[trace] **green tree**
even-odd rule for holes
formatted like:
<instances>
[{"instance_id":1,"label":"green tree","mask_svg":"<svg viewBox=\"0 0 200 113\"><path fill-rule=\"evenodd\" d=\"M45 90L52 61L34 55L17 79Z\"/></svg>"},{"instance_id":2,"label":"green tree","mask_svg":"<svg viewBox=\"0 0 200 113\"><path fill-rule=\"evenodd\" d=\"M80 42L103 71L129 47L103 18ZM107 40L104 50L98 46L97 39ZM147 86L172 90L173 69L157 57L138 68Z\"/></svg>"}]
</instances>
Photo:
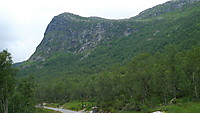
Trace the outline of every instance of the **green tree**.
<instances>
[{"instance_id":1,"label":"green tree","mask_svg":"<svg viewBox=\"0 0 200 113\"><path fill-rule=\"evenodd\" d=\"M164 56L166 54L162 54L159 52L157 52L154 57L153 70L152 69L153 73L153 86L154 94L155 92L156 96L161 97L161 101L165 103L166 105L168 102L168 101L171 97L170 89L171 90L170 84L171 80L169 75L168 77L167 71L167 67L166 63L165 59L166 60Z\"/></svg>"},{"instance_id":2,"label":"green tree","mask_svg":"<svg viewBox=\"0 0 200 113\"><path fill-rule=\"evenodd\" d=\"M143 53L134 58L127 68L128 70L125 82L127 83L127 91L130 95L130 99L133 99L134 103L134 109L136 110L140 110L142 106L146 104L148 100L151 95L151 91L152 91L151 87L152 81L152 71L151 73L152 62L150 54L146 53Z\"/></svg>"},{"instance_id":3,"label":"green tree","mask_svg":"<svg viewBox=\"0 0 200 113\"><path fill-rule=\"evenodd\" d=\"M193 47L192 49L187 51L186 56L184 68L184 71L187 77L188 77L191 84L190 85L190 89L194 90L192 91L196 98L199 98L200 92L200 84L199 86L200 82L200 48L198 47Z\"/></svg>"},{"instance_id":4,"label":"green tree","mask_svg":"<svg viewBox=\"0 0 200 113\"><path fill-rule=\"evenodd\" d=\"M170 79L170 84L168 85L172 85L168 87L171 87L171 91L169 92L172 92L174 98L178 97L177 96L177 95L179 88L178 89L179 81L180 77L178 73L179 69L178 71L178 60L177 53L178 53L177 49L174 45L170 45L166 47L166 54L165 52L166 59L165 57L166 61L165 63L167 67L165 68L167 68L166 72Z\"/></svg>"},{"instance_id":5,"label":"green tree","mask_svg":"<svg viewBox=\"0 0 200 113\"><path fill-rule=\"evenodd\" d=\"M19 83L18 90L20 94L21 98L21 104L24 106L21 106L21 110L20 110L21 112L19 113L34 113L35 107L35 87L36 87L34 82L34 78L33 77L29 77L29 78L24 79Z\"/></svg>"},{"instance_id":6,"label":"green tree","mask_svg":"<svg viewBox=\"0 0 200 113\"><path fill-rule=\"evenodd\" d=\"M4 49L1 53L0 51L0 111L6 113L8 113L9 109L10 98L13 93L14 87L14 76L13 78L14 72L15 72L13 67L12 66L11 54L5 50Z\"/></svg>"}]
</instances>

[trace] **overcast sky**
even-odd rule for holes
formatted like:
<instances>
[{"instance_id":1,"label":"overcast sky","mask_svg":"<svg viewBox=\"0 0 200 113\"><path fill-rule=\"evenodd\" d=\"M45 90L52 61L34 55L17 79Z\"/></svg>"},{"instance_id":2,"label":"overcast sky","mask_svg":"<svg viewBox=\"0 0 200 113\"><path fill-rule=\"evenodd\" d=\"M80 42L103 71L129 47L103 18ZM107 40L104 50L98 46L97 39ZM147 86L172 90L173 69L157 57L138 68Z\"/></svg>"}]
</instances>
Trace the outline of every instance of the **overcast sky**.
<instances>
[{"instance_id":1,"label":"overcast sky","mask_svg":"<svg viewBox=\"0 0 200 113\"><path fill-rule=\"evenodd\" d=\"M53 17L59 14L64 12L68 12L76 14L84 17L95 16L101 17L109 19L120 19L132 17L136 15L140 12L146 9L165 2L169 0L0 0L0 51L7 49L12 55L14 62L18 62L26 60L33 54L36 48L39 44L43 38L44 33L47 26Z\"/></svg>"}]
</instances>

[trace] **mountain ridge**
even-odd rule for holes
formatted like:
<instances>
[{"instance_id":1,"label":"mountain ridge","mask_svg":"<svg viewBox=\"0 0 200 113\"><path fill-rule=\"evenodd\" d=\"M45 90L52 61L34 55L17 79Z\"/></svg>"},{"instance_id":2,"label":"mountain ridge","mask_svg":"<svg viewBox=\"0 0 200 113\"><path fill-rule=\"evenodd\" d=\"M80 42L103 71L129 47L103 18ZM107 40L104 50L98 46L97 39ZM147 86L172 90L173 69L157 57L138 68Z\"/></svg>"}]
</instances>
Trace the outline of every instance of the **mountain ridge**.
<instances>
[{"instance_id":1,"label":"mountain ridge","mask_svg":"<svg viewBox=\"0 0 200 113\"><path fill-rule=\"evenodd\" d=\"M199 9L200 3L196 3L191 7L183 7L183 9L179 9L156 17L152 17L145 19L105 20L104 18L103 20L98 18L84 17L79 16L68 13L59 15L52 19L45 32L44 38L40 44L37 48L35 53L31 56L29 60L21 64L21 69L27 71L31 71L34 75L38 75L39 73L45 73L41 75L46 75L48 69L54 71L47 75L55 75L55 71L58 75L83 74L94 73L111 68L113 65L124 64L128 63L131 59L133 57L139 53L146 52L152 52L161 51L166 45L171 44L175 44L180 46L180 48L189 48L197 42L198 42L197 34L199 32L195 32L198 28ZM18 75L26 75L21 70ZM58 66L60 71L57 73ZM187 36L191 37L190 41ZM182 44L189 45L186 47ZM72 18L74 20L75 17L75 21L71 21ZM195 29L192 32L191 29ZM188 34L193 34L192 36ZM33 72L33 67L35 71ZM187 28L187 32L185 31Z\"/></svg>"},{"instance_id":2,"label":"mountain ridge","mask_svg":"<svg viewBox=\"0 0 200 113\"><path fill-rule=\"evenodd\" d=\"M199 0L176 0L174 1L169 1L165 3L146 10L140 13L136 16L128 19L123 19L117 20L107 19L99 17L84 17L70 13L66 12L58 15L54 17L48 26L44 34L44 37L42 41L39 45L34 53L29 59L28 61L43 61L47 58L51 57L54 52L58 52L58 53L62 52L66 53L67 52L77 53L81 52L85 52L85 54L89 54L89 50L90 51L97 47L98 45L110 40L115 39L111 37L119 37L128 36L135 32L139 31L138 30L133 28L133 29L127 26L131 26L135 25L133 24L132 23L154 17L157 17L161 15L166 13L175 11L184 7L193 5L194 3L198 3ZM108 30L111 29L113 30L113 32ZM130 23L126 24L126 22L127 21ZM161 17L157 19L162 19L162 17ZM117 29L119 29L120 28L119 32Z\"/></svg>"},{"instance_id":3,"label":"mountain ridge","mask_svg":"<svg viewBox=\"0 0 200 113\"><path fill-rule=\"evenodd\" d=\"M112 37L117 36L115 35L120 36L124 35L128 36L133 30L130 30L126 28L128 25L120 25L120 26L116 24L116 20L111 20L100 18L102 19L96 17L91 18L91 17L87 18L72 14L68 13L63 13L59 15L54 17L48 26L45 32L44 37L44 38L41 43L37 48L35 54L39 51L39 53L44 54L50 54L56 52L54 51L61 52L68 52L77 53L82 52L89 51L93 48L95 48L99 44L112 39ZM29 61L34 61L34 59L39 60L37 61L42 61L46 60L40 55L36 55L37 56L32 55ZM120 32L115 32L121 26L123 27L123 30L119 31ZM47 46L43 45L48 45L48 48Z\"/></svg>"},{"instance_id":4,"label":"mountain ridge","mask_svg":"<svg viewBox=\"0 0 200 113\"><path fill-rule=\"evenodd\" d=\"M160 11L166 10L165 4L157 6L152 9L158 10L158 14L150 10L150 14L157 14L154 16L150 16L146 12L142 18L135 19L115 20L108 20L95 17L81 17L77 15L66 13L56 16L47 27L43 40L38 47L36 51L29 60L20 64L16 64L19 68L17 75L18 78L23 78L32 75L35 79L37 83L36 97L40 103L46 102L50 103L59 102L59 105L66 106L65 102L71 102L75 101L81 104L75 108L82 106L79 110L95 106L99 106L104 112L121 112L125 111L136 112L153 112L157 106L170 105L181 105L182 102L197 101L200 94L199 89L200 77L199 79L200 59L200 2L190 1L186 4L175 10L167 11L161 14ZM178 3L185 2L183 0L173 2L176 7ZM170 111L169 109L158 108L159 110Z\"/></svg>"},{"instance_id":5,"label":"mountain ridge","mask_svg":"<svg viewBox=\"0 0 200 113\"><path fill-rule=\"evenodd\" d=\"M134 17L129 18L132 19L145 19L151 17L156 17L169 12L175 11L182 8L186 6L190 6L194 4L194 3L198 3L200 0L173 0L169 1L163 4L160 4L151 8L145 10L140 13Z\"/></svg>"}]
</instances>

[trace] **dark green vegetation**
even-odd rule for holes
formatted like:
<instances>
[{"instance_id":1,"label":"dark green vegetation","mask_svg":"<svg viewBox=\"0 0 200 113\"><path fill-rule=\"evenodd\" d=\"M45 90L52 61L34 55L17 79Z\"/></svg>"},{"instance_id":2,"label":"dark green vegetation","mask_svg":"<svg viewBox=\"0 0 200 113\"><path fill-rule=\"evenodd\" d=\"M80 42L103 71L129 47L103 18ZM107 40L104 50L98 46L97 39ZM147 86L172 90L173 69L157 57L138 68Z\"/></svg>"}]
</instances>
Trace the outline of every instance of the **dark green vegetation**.
<instances>
[{"instance_id":1,"label":"dark green vegetation","mask_svg":"<svg viewBox=\"0 0 200 113\"><path fill-rule=\"evenodd\" d=\"M39 102L55 102L61 105L71 101L88 102L94 103L94 106L98 106L105 111L117 112L120 111L133 111L146 112L161 104L166 105L170 103L175 104L180 102L199 101L200 91L200 35L200 2L197 0L176 0L157 6L142 13L134 18L123 20L110 20L94 17L87 18L67 13L62 14L55 17L48 26L43 40L29 60L19 65L18 79L30 74L34 76L37 81L36 97Z\"/></svg>"},{"instance_id":2,"label":"dark green vegetation","mask_svg":"<svg viewBox=\"0 0 200 113\"><path fill-rule=\"evenodd\" d=\"M3 113L34 113L35 99L35 87L33 78L30 77L19 81L15 80L14 75L16 74L16 70L12 65L12 61L10 53L4 50L5 51L0 52L0 112Z\"/></svg>"},{"instance_id":3,"label":"dark green vegetation","mask_svg":"<svg viewBox=\"0 0 200 113\"><path fill-rule=\"evenodd\" d=\"M192 47L191 49L179 52L176 47L169 45L171 46L167 46L165 50L157 52L153 54L147 53L143 53L138 55L132 59L132 61L125 66L118 68L117 67L109 71L93 75L76 78L66 79L63 78L57 81L53 81L56 83L49 83L54 86L44 86L47 90L48 96L41 98L47 101L58 102L64 102L75 99L75 100L90 101L97 103L93 105L99 105L103 110L115 112L123 110L126 111L138 111L147 112L149 108L153 108L162 104L166 105L170 103L172 104L181 103L192 101L198 101L200 92L199 91L200 78L199 73L200 59L200 47ZM48 89L52 88L52 90Z\"/></svg>"}]
</instances>

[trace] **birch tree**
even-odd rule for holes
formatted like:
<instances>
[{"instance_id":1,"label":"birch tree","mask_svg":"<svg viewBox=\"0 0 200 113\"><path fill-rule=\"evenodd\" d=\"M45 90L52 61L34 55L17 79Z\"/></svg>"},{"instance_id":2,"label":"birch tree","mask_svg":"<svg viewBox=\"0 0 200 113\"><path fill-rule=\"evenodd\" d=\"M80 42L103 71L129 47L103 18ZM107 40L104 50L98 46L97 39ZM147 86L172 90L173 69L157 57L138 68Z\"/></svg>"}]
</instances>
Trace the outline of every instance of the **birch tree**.
<instances>
[{"instance_id":1,"label":"birch tree","mask_svg":"<svg viewBox=\"0 0 200 113\"><path fill-rule=\"evenodd\" d=\"M13 92L14 84L14 78L13 76L14 70L12 66L12 62L10 52L9 54L6 50L2 50L4 51L0 52L0 108L1 112L6 113L8 113L9 107L8 109L9 105L9 101L10 101L9 99L11 96Z\"/></svg>"}]
</instances>

